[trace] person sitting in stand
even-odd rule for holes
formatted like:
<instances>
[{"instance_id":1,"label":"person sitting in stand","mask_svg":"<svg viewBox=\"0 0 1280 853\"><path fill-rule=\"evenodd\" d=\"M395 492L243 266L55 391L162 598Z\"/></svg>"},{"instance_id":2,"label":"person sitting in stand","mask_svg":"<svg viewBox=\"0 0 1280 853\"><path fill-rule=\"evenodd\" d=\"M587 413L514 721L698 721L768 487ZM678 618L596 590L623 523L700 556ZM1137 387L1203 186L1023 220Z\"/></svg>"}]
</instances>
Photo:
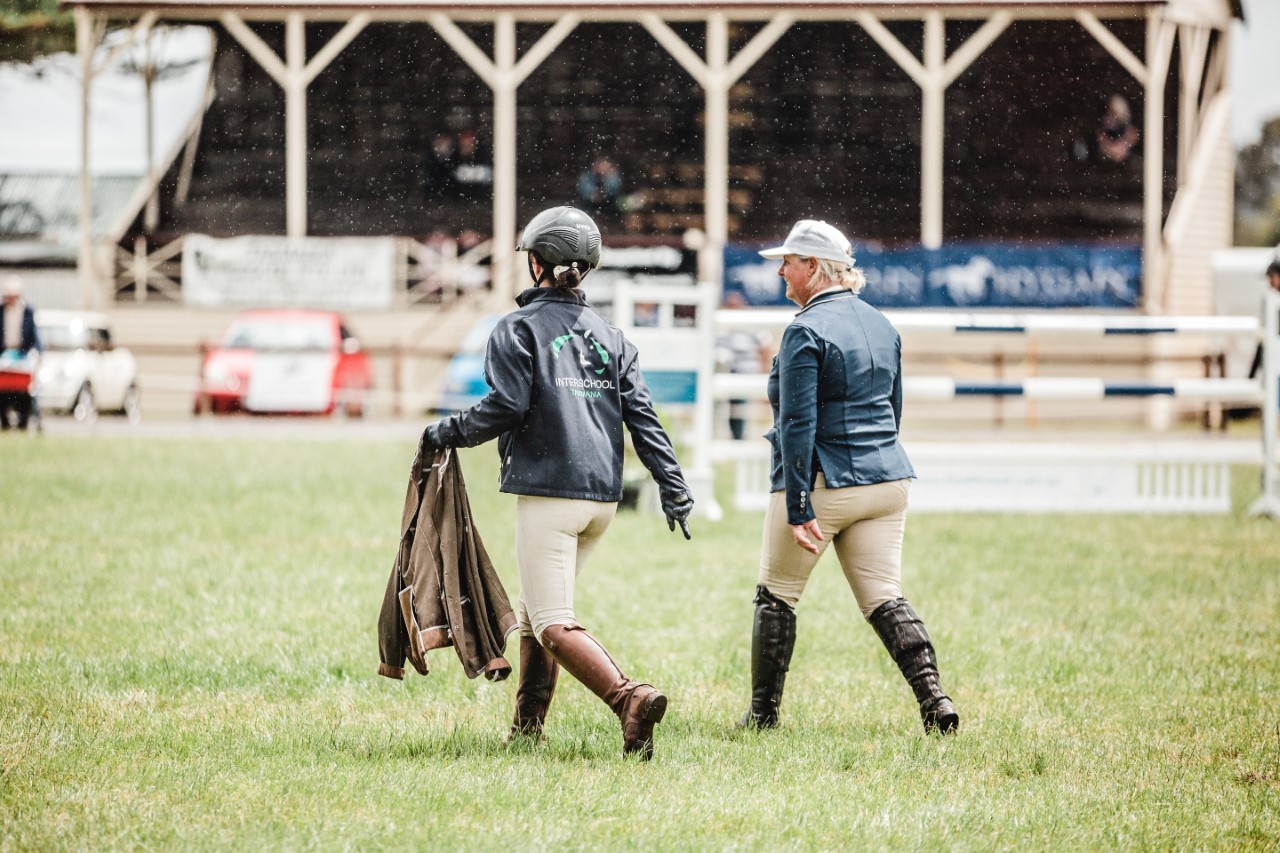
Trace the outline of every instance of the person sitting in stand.
<instances>
[{"instance_id":1,"label":"person sitting in stand","mask_svg":"<svg viewBox=\"0 0 1280 853\"><path fill-rule=\"evenodd\" d=\"M467 199L476 199L488 193L493 181L493 168L481 151L476 132L469 129L459 133L456 164L452 175L459 195Z\"/></svg>"},{"instance_id":2,"label":"person sitting in stand","mask_svg":"<svg viewBox=\"0 0 1280 853\"><path fill-rule=\"evenodd\" d=\"M583 208L593 216L600 217L617 217L621 211L622 176L617 166L606 157L598 157L579 176L577 188L579 200Z\"/></svg>"},{"instance_id":3,"label":"person sitting in stand","mask_svg":"<svg viewBox=\"0 0 1280 853\"><path fill-rule=\"evenodd\" d=\"M1105 162L1122 163L1128 159L1136 146L1139 138L1139 133L1133 122L1129 104L1123 96L1114 93L1108 100L1104 113L1100 121L1096 135L1096 144L1099 155Z\"/></svg>"},{"instance_id":4,"label":"person sitting in stand","mask_svg":"<svg viewBox=\"0 0 1280 853\"><path fill-rule=\"evenodd\" d=\"M427 156L426 168L427 190L436 198L454 195L455 190L454 171L457 165L457 149L453 135L446 133L440 133L435 136Z\"/></svg>"}]
</instances>

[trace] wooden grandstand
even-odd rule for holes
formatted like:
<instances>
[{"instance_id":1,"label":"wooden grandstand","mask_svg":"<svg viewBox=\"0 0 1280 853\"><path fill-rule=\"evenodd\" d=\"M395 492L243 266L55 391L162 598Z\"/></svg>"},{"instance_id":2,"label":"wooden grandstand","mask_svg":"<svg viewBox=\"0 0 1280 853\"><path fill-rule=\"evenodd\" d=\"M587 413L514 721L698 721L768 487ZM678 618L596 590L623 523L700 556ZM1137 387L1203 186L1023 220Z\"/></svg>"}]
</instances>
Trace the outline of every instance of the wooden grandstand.
<instances>
[{"instance_id":1,"label":"wooden grandstand","mask_svg":"<svg viewBox=\"0 0 1280 853\"><path fill-rule=\"evenodd\" d=\"M197 139L190 192L177 202L174 170L152 176L163 203L158 222L137 222L122 244L144 236L147 251L182 233L385 234L419 237L443 228L473 230L495 238L494 280L509 287L516 224L546 204L572 202L575 174L602 152L620 162L631 201L616 227L643 236L674 239L691 226L706 231L703 275L714 278L724 242L770 239L801 215L832 218L863 241L936 246L945 241L1066 239L1134 242L1143 245L1148 311L1209 303L1201 294L1182 300L1183 278L1206 277L1208 251L1229 241L1230 148L1226 133L1228 29L1242 13L1238 0L1100 0L1061 2L847 0L820 4L684 2L440 2L389 0L373 4L230 2L218 0L76 0L84 50L90 48L105 22L134 24L142 34L167 21L208 22L218 34L214 95ZM452 197L432 190L426 160L432 136L441 132L474 134L493 181ZM1090 148L1101 110L1112 94L1128 99L1142 140L1126 163L1101 163ZM85 287L98 288L108 271L93 268L93 252L82 246Z\"/></svg>"}]
</instances>

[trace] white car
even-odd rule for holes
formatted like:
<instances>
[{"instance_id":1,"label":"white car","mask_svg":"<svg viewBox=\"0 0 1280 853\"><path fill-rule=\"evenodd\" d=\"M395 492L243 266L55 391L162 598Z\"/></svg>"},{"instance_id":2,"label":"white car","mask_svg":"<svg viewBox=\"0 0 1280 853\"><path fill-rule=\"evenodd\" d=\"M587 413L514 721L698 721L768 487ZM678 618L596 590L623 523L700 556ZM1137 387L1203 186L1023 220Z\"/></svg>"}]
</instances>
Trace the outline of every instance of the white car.
<instances>
[{"instance_id":1,"label":"white car","mask_svg":"<svg viewBox=\"0 0 1280 853\"><path fill-rule=\"evenodd\" d=\"M90 422L101 412L120 412L136 423L140 418L140 401L135 358L127 348L113 346L106 316L98 313L55 310L37 310L35 317L44 351L39 367L36 394L42 413L69 412L77 421Z\"/></svg>"}]
</instances>

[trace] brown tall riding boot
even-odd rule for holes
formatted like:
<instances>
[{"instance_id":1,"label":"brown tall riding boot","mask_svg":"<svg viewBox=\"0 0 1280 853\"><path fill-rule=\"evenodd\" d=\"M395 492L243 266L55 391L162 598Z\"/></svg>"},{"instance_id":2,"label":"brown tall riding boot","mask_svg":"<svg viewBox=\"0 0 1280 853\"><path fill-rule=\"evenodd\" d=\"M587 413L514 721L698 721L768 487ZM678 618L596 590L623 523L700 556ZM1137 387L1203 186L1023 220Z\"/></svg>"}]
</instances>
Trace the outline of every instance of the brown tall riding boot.
<instances>
[{"instance_id":1,"label":"brown tall riding boot","mask_svg":"<svg viewBox=\"0 0 1280 853\"><path fill-rule=\"evenodd\" d=\"M543 645L561 666L605 702L621 721L624 754L640 754L645 761L651 759L653 754L653 727L664 717L668 699L651 685L634 681L626 677L602 645L580 625L552 625L544 631L541 638Z\"/></svg>"},{"instance_id":2,"label":"brown tall riding boot","mask_svg":"<svg viewBox=\"0 0 1280 853\"><path fill-rule=\"evenodd\" d=\"M515 710L509 740L520 736L541 737L548 708L554 694L560 667L554 659L539 643L535 637L520 635L520 667Z\"/></svg>"}]
</instances>

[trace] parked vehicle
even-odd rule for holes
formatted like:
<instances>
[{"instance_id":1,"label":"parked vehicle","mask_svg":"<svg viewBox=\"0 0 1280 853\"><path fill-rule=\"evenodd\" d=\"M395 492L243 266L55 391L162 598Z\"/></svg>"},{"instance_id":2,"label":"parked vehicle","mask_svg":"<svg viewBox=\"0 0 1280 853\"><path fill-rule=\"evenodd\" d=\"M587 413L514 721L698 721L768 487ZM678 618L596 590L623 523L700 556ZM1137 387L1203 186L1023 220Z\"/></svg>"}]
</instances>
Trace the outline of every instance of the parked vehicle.
<instances>
[{"instance_id":1,"label":"parked vehicle","mask_svg":"<svg viewBox=\"0 0 1280 853\"><path fill-rule=\"evenodd\" d=\"M243 312L229 326L217 345L207 349L200 370L200 383L194 402L194 412L230 413L240 411L264 414L329 414L362 418L368 411L373 376L368 356L345 320L334 312L303 310L260 309Z\"/></svg>"},{"instance_id":2,"label":"parked vehicle","mask_svg":"<svg viewBox=\"0 0 1280 853\"><path fill-rule=\"evenodd\" d=\"M462 341L458 352L452 357L447 366L445 382L436 409L441 412L448 413L468 408L481 400L491 390L484 377L485 354L488 340L501 315L488 315L475 322Z\"/></svg>"},{"instance_id":3,"label":"parked vehicle","mask_svg":"<svg viewBox=\"0 0 1280 853\"><path fill-rule=\"evenodd\" d=\"M107 316L100 313L42 309L36 311L35 319L45 351L39 362L36 386L37 400L42 413L69 412L78 422L93 422L101 412L121 413L136 423L141 418L137 363L132 353L126 348L113 345Z\"/></svg>"},{"instance_id":4,"label":"parked vehicle","mask_svg":"<svg viewBox=\"0 0 1280 853\"><path fill-rule=\"evenodd\" d=\"M24 356L18 349L0 350L0 426L5 429L20 427L40 429L39 408L35 404L35 394L38 354L34 351Z\"/></svg>"}]
</instances>

